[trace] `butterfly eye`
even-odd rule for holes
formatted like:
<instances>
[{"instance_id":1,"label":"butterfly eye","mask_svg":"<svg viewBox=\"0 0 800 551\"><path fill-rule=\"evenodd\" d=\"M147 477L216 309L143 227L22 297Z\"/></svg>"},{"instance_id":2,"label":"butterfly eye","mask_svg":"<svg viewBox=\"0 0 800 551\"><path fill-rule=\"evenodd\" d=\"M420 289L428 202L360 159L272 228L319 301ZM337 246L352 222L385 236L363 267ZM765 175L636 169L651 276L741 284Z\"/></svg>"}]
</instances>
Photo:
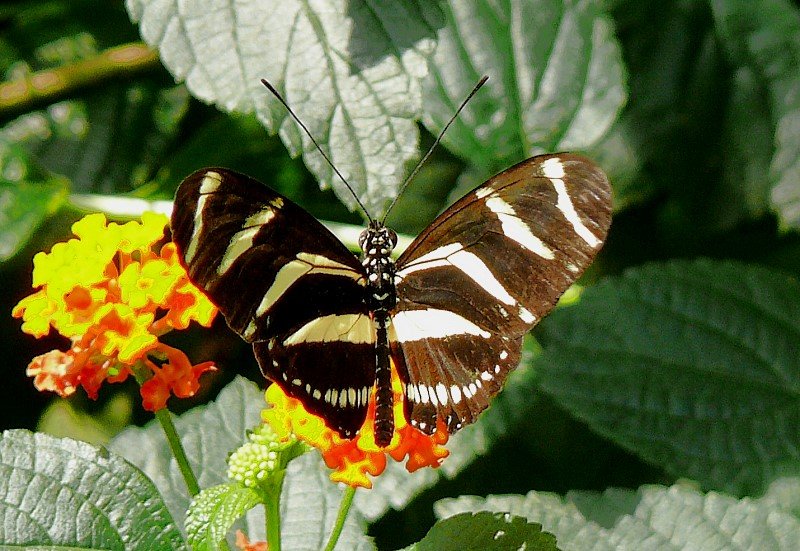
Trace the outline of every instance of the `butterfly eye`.
<instances>
[{"instance_id":1,"label":"butterfly eye","mask_svg":"<svg viewBox=\"0 0 800 551\"><path fill-rule=\"evenodd\" d=\"M392 230L387 228L387 236L388 240L390 243L390 250L392 250L396 247L398 240L397 233Z\"/></svg>"},{"instance_id":2,"label":"butterfly eye","mask_svg":"<svg viewBox=\"0 0 800 551\"><path fill-rule=\"evenodd\" d=\"M365 250L365 244L367 240L368 236L369 230L365 230L360 233L358 240L359 247L363 250Z\"/></svg>"}]
</instances>

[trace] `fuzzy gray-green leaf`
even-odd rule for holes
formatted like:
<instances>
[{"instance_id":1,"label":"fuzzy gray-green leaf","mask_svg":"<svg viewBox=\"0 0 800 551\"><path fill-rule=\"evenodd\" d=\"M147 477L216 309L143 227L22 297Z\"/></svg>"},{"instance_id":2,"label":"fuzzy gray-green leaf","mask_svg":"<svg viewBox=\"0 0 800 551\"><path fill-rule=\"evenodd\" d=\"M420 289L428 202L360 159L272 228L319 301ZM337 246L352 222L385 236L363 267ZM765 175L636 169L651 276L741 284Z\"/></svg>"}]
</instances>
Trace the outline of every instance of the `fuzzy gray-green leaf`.
<instances>
[{"instance_id":1,"label":"fuzzy gray-green leaf","mask_svg":"<svg viewBox=\"0 0 800 551\"><path fill-rule=\"evenodd\" d=\"M434 133L438 133L467 93L484 73L491 79L472 100L442 140L458 155L486 171L485 176L536 153L588 148L609 130L626 98L624 68L611 21L601 10L597 2L585 0L517 0L501 3L487 1L459 2L452 0L446 11L447 25L440 30L438 42L424 90L426 126Z\"/></svg>"},{"instance_id":2,"label":"fuzzy gray-green leaf","mask_svg":"<svg viewBox=\"0 0 800 551\"><path fill-rule=\"evenodd\" d=\"M623 550L676 551L681 550L726 551L732 549L744 551L759 551L763 550L788 551L800 548L800 520L789 511L775 506L775 498L771 496L759 499L738 499L722 494L714 493L702 494L693 489L676 485L671 487L647 486L636 491L612 489L601 494L593 492L570 492L564 497L542 492L531 492L524 496L463 497L441 501L436 504L436 515L441 518L464 512L489 511L506 512L541 524L544 530L555 534L559 549L566 551L616 551Z\"/></svg>"},{"instance_id":3,"label":"fuzzy gray-green leaf","mask_svg":"<svg viewBox=\"0 0 800 551\"><path fill-rule=\"evenodd\" d=\"M228 111L255 112L271 132L278 132L293 155L303 154L305 162L324 186L333 185L340 199L353 208L353 198L279 102L259 82L265 78L277 88L349 182L373 216L382 209L387 198L393 197L404 175L407 163L417 155L418 134L415 122L421 107L421 93L418 79L426 74L426 56L434 45L435 27L442 17L435 3L412 0L403 0L386 4L358 0L345 3L329 0L311 3L293 0L276 3L242 3L226 0L189 2L142 0L127 0L127 7L147 43L157 47L165 65L177 79L184 80L194 96Z\"/></svg>"},{"instance_id":4,"label":"fuzzy gray-green leaf","mask_svg":"<svg viewBox=\"0 0 800 551\"><path fill-rule=\"evenodd\" d=\"M153 483L140 471L120 457L105 450L82 442L19 430L0 433L0 519L0 549L54 548L139 550L164 549L182 550L187 548L178 528Z\"/></svg>"}]
</instances>

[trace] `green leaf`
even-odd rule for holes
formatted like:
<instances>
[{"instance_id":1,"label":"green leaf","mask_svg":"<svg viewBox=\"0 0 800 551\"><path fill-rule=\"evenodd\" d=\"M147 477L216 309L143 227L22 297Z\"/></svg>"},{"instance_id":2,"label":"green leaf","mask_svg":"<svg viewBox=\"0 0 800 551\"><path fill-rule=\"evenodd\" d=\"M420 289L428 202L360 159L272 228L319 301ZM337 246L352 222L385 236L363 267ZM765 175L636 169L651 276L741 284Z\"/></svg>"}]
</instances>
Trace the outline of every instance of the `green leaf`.
<instances>
[{"instance_id":1,"label":"green leaf","mask_svg":"<svg viewBox=\"0 0 800 551\"><path fill-rule=\"evenodd\" d=\"M640 549L671 551L684 550L723 551L732 549L759 551L763 550L788 551L800 548L800 519L775 505L774 497L738 500L730 496L714 493L703 494L693 489L676 485L671 487L645 486L636 491L611 489L601 494L593 492L570 492L564 497L542 492L531 492L524 496L461 497L438 502L435 508L437 516L441 518L464 512L487 511L507 512L541 524L544 530L555 534L559 548L565 551Z\"/></svg>"},{"instance_id":2,"label":"green leaf","mask_svg":"<svg viewBox=\"0 0 800 551\"><path fill-rule=\"evenodd\" d=\"M0 547L18 547L145 550L160 549L186 549L185 543L156 488L144 474L121 458L101 448L73 440L56 438L21 430L12 430L0 434L0 514L4 521L0 526Z\"/></svg>"},{"instance_id":3,"label":"green leaf","mask_svg":"<svg viewBox=\"0 0 800 551\"><path fill-rule=\"evenodd\" d=\"M735 494L759 495L778 475L800 473L800 357L796 354L800 335L800 284L788 276L762 268L731 262L699 260L654 264L631 270L585 290L578 305L557 310L539 327L544 351L537 359L542 388L593 429L676 476L694 478L709 488L722 489Z\"/></svg>"},{"instance_id":4,"label":"green leaf","mask_svg":"<svg viewBox=\"0 0 800 551\"><path fill-rule=\"evenodd\" d=\"M259 494L252 489L243 487L237 484L223 484L204 489L193 500L188 515L187 525L188 539L193 551L211 551L219 549L219 543L224 540L234 523L247 512L260 503Z\"/></svg>"},{"instance_id":5,"label":"green leaf","mask_svg":"<svg viewBox=\"0 0 800 551\"><path fill-rule=\"evenodd\" d=\"M277 88L373 214L381 210L387 198L393 197L404 175L405 164L417 155L418 134L415 122L422 104L418 79L426 73L426 56L433 47L434 27L441 18L435 3L412 0L402 0L383 5L360 0L347 3L326 0L312 4L295 0L282 2L279 8L265 4L240 4L229 0L216 4L213 10L204 2L128 0L127 6L132 19L139 22L144 39L159 50L163 62L176 79L184 80L194 96L228 111L255 112L272 133L278 132L293 155L303 154L305 162L324 186L333 186L341 200L352 207L355 201L276 98L260 84L263 77Z\"/></svg>"},{"instance_id":6,"label":"green leaf","mask_svg":"<svg viewBox=\"0 0 800 551\"><path fill-rule=\"evenodd\" d=\"M260 423L260 411L266 407L263 393L252 383L242 378L238 378L219 393L216 401L206 406L196 408L175 419L175 424L201 488L227 483L227 454L240 446L245 440L246 431ZM282 539L285 549L317 549L323 547L335 521L343 490L329 480L329 472L318 453L308 453L289 464L281 498ZM188 509L191 501L160 428L155 422L143 428L130 428L114 439L110 447L141 468L152 479L163 495L169 509L182 527L183 516ZM343 549L364 550L374 549L371 540L366 536L363 520L354 510L347 519L340 540ZM236 525L243 529L252 541L265 539L263 510L259 508L248 513L243 523Z\"/></svg>"},{"instance_id":7,"label":"green leaf","mask_svg":"<svg viewBox=\"0 0 800 551\"><path fill-rule=\"evenodd\" d=\"M664 236L683 246L709 231L719 231L721 222L732 224L732 214L740 215L749 212L737 196L719 190L721 149L720 130L725 121L728 93L728 70L715 37L708 3L702 0L680 0L669 2L654 0L617 0L606 4L612 4L629 74L629 101L610 140L623 138L622 147L612 147L604 141L589 153L602 161L614 184L615 208L659 196L654 206L660 210L657 222L672 235ZM678 223L667 215L679 214ZM726 200L734 199L734 205L722 204ZM717 216L718 209L728 211Z\"/></svg>"},{"instance_id":8,"label":"green leaf","mask_svg":"<svg viewBox=\"0 0 800 551\"><path fill-rule=\"evenodd\" d=\"M541 524L530 524L523 518L503 513L491 513L490 512L461 513L436 523L421 541L406 549L418 551L469 551L476 550L496 551L515 549L524 549L528 551L557 551L556 540L552 534L542 532Z\"/></svg>"},{"instance_id":9,"label":"green leaf","mask_svg":"<svg viewBox=\"0 0 800 551\"><path fill-rule=\"evenodd\" d=\"M716 219L716 225L723 229L729 229L742 220L757 218L769 209L771 184L768 174L773 151L773 134L769 111L768 98L759 79L749 67L741 67L733 74L731 95L723 129L723 171L721 189L712 196L713 204L707 210L708 216Z\"/></svg>"},{"instance_id":10,"label":"green leaf","mask_svg":"<svg viewBox=\"0 0 800 551\"><path fill-rule=\"evenodd\" d=\"M446 11L447 25L439 31L438 42L424 87L425 125L433 133L439 133L467 93L485 73L491 79L470 102L444 137L443 142L458 155L485 171L484 177L536 153L588 148L608 131L626 99L624 68L611 21L594 1L540 0L499 3L482 0L468 3L451 1Z\"/></svg>"},{"instance_id":11,"label":"green leaf","mask_svg":"<svg viewBox=\"0 0 800 551\"><path fill-rule=\"evenodd\" d=\"M6 156L0 151L0 201L0 234L3 238L0 242L0 261L6 260L18 252L27 242L42 222L60 206L66 197L66 186L63 179L53 178L35 182L26 181L19 177L25 170L25 156ZM0 150L5 149L0 145Z\"/></svg>"},{"instance_id":12,"label":"green leaf","mask_svg":"<svg viewBox=\"0 0 800 551\"><path fill-rule=\"evenodd\" d=\"M800 226L800 186L796 185L800 178L800 134L797 130L800 117L800 81L797 77L800 72L800 9L787 0L764 0L757 2L746 0L713 0L711 4L719 37L726 48L731 62L736 66L748 68L767 91L769 100L769 111L774 129L773 155L770 164L771 200L783 223L796 228ZM760 167L761 154L755 156L755 168Z\"/></svg>"}]
</instances>

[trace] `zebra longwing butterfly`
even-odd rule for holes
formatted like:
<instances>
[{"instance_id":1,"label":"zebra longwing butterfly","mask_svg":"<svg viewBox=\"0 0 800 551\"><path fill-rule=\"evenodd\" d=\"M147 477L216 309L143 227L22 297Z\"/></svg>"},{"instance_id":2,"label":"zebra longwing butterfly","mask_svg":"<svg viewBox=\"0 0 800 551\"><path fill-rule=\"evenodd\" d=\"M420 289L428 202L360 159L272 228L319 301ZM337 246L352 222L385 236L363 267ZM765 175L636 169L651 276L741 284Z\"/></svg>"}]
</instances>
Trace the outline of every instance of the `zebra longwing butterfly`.
<instances>
[{"instance_id":1,"label":"zebra longwing butterfly","mask_svg":"<svg viewBox=\"0 0 800 551\"><path fill-rule=\"evenodd\" d=\"M560 296L584 271L604 242L611 218L610 186L606 175L592 162L573 153L536 156L499 173L449 207L418 236L395 262L391 256L398 236L376 220L360 236L362 256L359 260L324 226L299 206L250 177L222 168L205 168L185 178L177 191L172 219L173 238L192 280L206 291L234 331L251 344L263 374L345 438L353 438L365 420L369 397L376 392L375 442L386 447L393 434L390 358L404 386L404 411L409 422L424 433L433 434L440 419L451 433L476 420L519 361L523 336L553 307Z\"/></svg>"}]
</instances>

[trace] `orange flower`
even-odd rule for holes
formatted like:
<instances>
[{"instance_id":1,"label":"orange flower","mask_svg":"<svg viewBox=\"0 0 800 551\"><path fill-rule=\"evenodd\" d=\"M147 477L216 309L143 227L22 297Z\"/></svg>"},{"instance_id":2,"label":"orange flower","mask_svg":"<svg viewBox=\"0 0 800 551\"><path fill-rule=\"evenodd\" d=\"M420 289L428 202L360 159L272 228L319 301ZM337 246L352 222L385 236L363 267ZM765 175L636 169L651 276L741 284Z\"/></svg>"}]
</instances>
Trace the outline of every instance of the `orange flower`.
<instances>
[{"instance_id":1,"label":"orange flower","mask_svg":"<svg viewBox=\"0 0 800 551\"><path fill-rule=\"evenodd\" d=\"M141 222L107 223L104 214L92 214L75 223L72 229L77 238L53 246L50 253L38 253L34 258L33 284L38 290L18 303L12 312L13 316L23 319L22 330L37 337L45 336L53 329L73 342L67 352L55 350L34 358L27 369L37 389L55 392L62 396L70 396L81 385L93 399L104 381L112 383L125 380L135 368L140 373L152 372L152 377L141 386L145 407L152 411L163 408L170 393L180 397L192 396L197 390L199 375L214 368L210 361L192 366L184 353L160 342L159 337L174 328L185 329L192 320L209 327L217 311L200 290L194 287L179 262L172 242L153 250L163 238L167 217L153 213L143 213ZM160 367L152 359L167 360Z\"/></svg>"},{"instance_id":2,"label":"orange flower","mask_svg":"<svg viewBox=\"0 0 800 551\"><path fill-rule=\"evenodd\" d=\"M251 543L245 534L241 530L237 530L235 544L240 550L245 551L268 551L268 547L266 542L259 542Z\"/></svg>"},{"instance_id":3,"label":"orange flower","mask_svg":"<svg viewBox=\"0 0 800 551\"><path fill-rule=\"evenodd\" d=\"M319 449L328 467L332 469L331 480L354 486L372 488L372 482L367 475L378 476L385 470L388 456L398 462L407 459L405 466L410 473L424 467L438 467L449 452L444 446L449 437L445 424L439 421L435 434L428 436L407 423L403 410L403 395L401 383L393 368L392 374L395 432L389 445L383 449L375 444L374 431L375 403L373 395L370 399L366 419L357 436L350 440L342 438L334 431L326 426L322 419L307 412L299 400L287 396L278 385L272 383L266 392L266 400L273 406L262 412L262 419L271 425L278 435L285 437L291 433L301 440Z\"/></svg>"}]
</instances>

